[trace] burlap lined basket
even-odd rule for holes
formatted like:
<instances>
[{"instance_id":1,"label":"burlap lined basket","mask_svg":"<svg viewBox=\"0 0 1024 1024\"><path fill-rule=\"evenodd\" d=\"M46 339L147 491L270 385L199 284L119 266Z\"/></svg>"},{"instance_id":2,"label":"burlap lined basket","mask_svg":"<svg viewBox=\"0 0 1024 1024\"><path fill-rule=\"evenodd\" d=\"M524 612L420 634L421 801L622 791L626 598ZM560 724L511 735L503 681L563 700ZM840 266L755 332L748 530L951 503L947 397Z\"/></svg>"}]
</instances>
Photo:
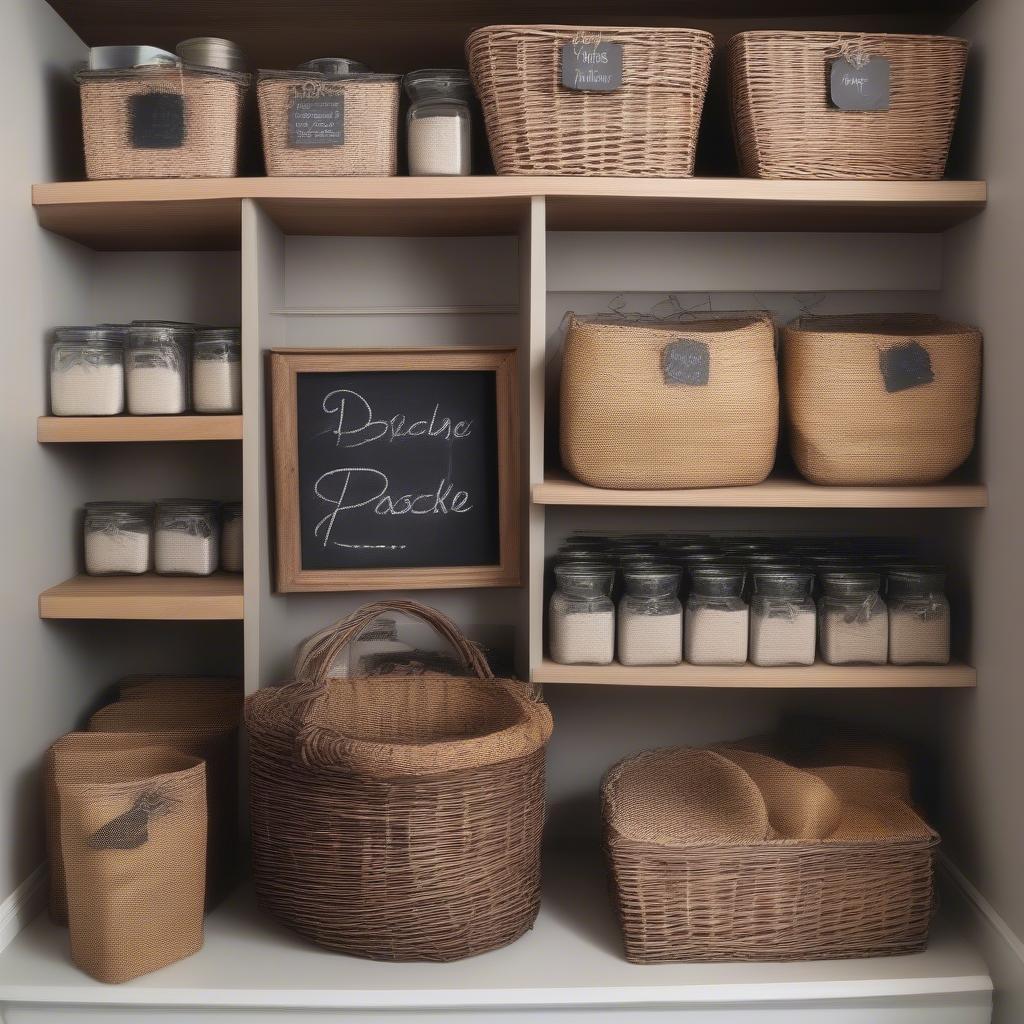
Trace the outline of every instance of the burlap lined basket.
<instances>
[{"instance_id":1,"label":"burlap lined basket","mask_svg":"<svg viewBox=\"0 0 1024 1024\"><path fill-rule=\"evenodd\" d=\"M628 960L639 963L833 959L910 953L925 948L933 906L933 851L939 839L906 801L895 774L853 766L800 769L752 751L725 746L714 750L664 749L629 757L608 771L602 786L605 847Z\"/></svg>"},{"instance_id":2,"label":"burlap lined basket","mask_svg":"<svg viewBox=\"0 0 1024 1024\"><path fill-rule=\"evenodd\" d=\"M814 483L838 485L906 485L935 483L945 478L964 462L974 447L980 388L982 338L978 329L927 316L806 316L783 329L782 376L791 450L799 472Z\"/></svg>"},{"instance_id":3,"label":"burlap lined basket","mask_svg":"<svg viewBox=\"0 0 1024 1024\"><path fill-rule=\"evenodd\" d=\"M742 174L753 177L792 179L940 179L944 172L959 103L968 49L967 40L941 36L788 31L750 31L732 37L726 47L734 133ZM875 56L889 59L891 93L888 110L842 110L830 103L830 72L833 59L843 57L855 63Z\"/></svg>"},{"instance_id":4,"label":"burlap lined basket","mask_svg":"<svg viewBox=\"0 0 1024 1024\"><path fill-rule=\"evenodd\" d=\"M466 51L471 77L482 105L490 147L498 175L568 175L658 177L692 176L698 131L712 61L713 37L707 32L682 28L639 28L542 25L498 25L478 29L467 38ZM561 45L593 40L622 44L622 86L610 92L578 91L561 85Z\"/></svg>"},{"instance_id":5,"label":"burlap lined basket","mask_svg":"<svg viewBox=\"0 0 1024 1024\"><path fill-rule=\"evenodd\" d=\"M155 970L195 953L202 947L206 843L205 769L201 760L166 747L151 746L94 755L78 778L59 779L60 839L65 870L72 959L77 966L102 982L122 982Z\"/></svg>"},{"instance_id":6,"label":"burlap lined basket","mask_svg":"<svg viewBox=\"0 0 1024 1024\"><path fill-rule=\"evenodd\" d=\"M334 79L313 71L260 71L257 80L257 94L267 175L272 176L392 176L397 173L398 123L401 76L361 73ZM289 110L293 99L312 99L341 96L343 104L343 143L334 145L314 146L293 146L290 139Z\"/></svg>"},{"instance_id":7,"label":"burlap lined basket","mask_svg":"<svg viewBox=\"0 0 1024 1024\"><path fill-rule=\"evenodd\" d=\"M778 436L779 402L774 326L767 314L727 315L668 323L571 318L566 336L561 381L561 455L564 468L580 481L595 487L652 489L706 487L757 484L766 478L773 467Z\"/></svg>"},{"instance_id":8,"label":"burlap lined basket","mask_svg":"<svg viewBox=\"0 0 1024 1024\"><path fill-rule=\"evenodd\" d=\"M512 943L533 925L540 899L540 844L544 811L544 757L553 722L546 707L523 683L494 679L480 651L445 616L408 600L373 603L321 633L299 658L296 683L261 691L247 699L246 719L250 734L252 847L255 884L260 905L299 933L333 950L379 960L450 961ZM430 624L455 647L474 677L403 675L325 679L339 651L384 611L409 614Z\"/></svg>"},{"instance_id":9,"label":"burlap lined basket","mask_svg":"<svg viewBox=\"0 0 1024 1024\"><path fill-rule=\"evenodd\" d=\"M243 104L250 77L245 74L208 68L174 66L133 68L114 71L81 71L78 76L81 99L86 171L88 179L230 177L237 176ZM164 148L137 148L133 143L131 103L134 95L160 93L182 97L184 128L181 145Z\"/></svg>"}]
</instances>

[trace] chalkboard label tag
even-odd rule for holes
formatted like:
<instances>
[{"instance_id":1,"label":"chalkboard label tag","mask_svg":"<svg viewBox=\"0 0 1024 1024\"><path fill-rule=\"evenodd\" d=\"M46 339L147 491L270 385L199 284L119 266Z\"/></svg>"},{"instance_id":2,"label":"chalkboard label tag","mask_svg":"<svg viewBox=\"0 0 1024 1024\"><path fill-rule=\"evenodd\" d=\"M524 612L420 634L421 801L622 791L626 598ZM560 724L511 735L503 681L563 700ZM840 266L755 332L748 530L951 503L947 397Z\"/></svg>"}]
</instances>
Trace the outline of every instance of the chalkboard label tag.
<instances>
[{"instance_id":1,"label":"chalkboard label tag","mask_svg":"<svg viewBox=\"0 0 1024 1024\"><path fill-rule=\"evenodd\" d=\"M326 148L344 145L344 96L340 94L326 97L295 97L291 99L288 114L289 143L291 147L306 148Z\"/></svg>"},{"instance_id":2,"label":"chalkboard label tag","mask_svg":"<svg viewBox=\"0 0 1024 1024\"><path fill-rule=\"evenodd\" d=\"M564 43L561 48L561 82L563 87L576 91L610 92L619 89L623 83L623 43L603 42L598 38L580 35L571 42Z\"/></svg>"},{"instance_id":3,"label":"chalkboard label tag","mask_svg":"<svg viewBox=\"0 0 1024 1024\"><path fill-rule=\"evenodd\" d=\"M665 383L671 385L706 386L709 380L710 362L710 353L708 345L702 341L690 339L680 339L667 344L662 351L662 367Z\"/></svg>"},{"instance_id":4,"label":"chalkboard label tag","mask_svg":"<svg viewBox=\"0 0 1024 1024\"><path fill-rule=\"evenodd\" d=\"M891 89L891 62L885 57L872 57L864 61L852 61L846 58L839 58L832 61L830 76L830 98L833 106L843 111L884 111L889 109Z\"/></svg>"},{"instance_id":5,"label":"chalkboard label tag","mask_svg":"<svg viewBox=\"0 0 1024 1024\"><path fill-rule=\"evenodd\" d=\"M180 93L149 92L129 96L129 103L132 147L140 149L173 149L183 147L185 131L184 98Z\"/></svg>"},{"instance_id":6,"label":"chalkboard label tag","mask_svg":"<svg viewBox=\"0 0 1024 1024\"><path fill-rule=\"evenodd\" d=\"M880 351L880 368L887 392L894 393L934 382L934 375L928 350L915 341L910 341Z\"/></svg>"}]
</instances>

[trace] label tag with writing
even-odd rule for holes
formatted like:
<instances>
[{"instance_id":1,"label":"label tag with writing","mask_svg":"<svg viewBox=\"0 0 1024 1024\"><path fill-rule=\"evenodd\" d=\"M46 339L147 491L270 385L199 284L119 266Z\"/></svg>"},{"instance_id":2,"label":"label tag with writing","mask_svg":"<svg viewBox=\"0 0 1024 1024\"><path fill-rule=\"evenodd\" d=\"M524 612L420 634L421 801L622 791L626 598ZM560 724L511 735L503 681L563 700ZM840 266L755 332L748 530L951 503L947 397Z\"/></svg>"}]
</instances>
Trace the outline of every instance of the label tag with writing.
<instances>
[{"instance_id":1,"label":"label tag with writing","mask_svg":"<svg viewBox=\"0 0 1024 1024\"><path fill-rule=\"evenodd\" d=\"M690 339L679 339L664 346L661 355L662 368L665 384L672 385L704 386L708 384L710 368L710 354L709 347L706 342Z\"/></svg>"},{"instance_id":2,"label":"label tag with writing","mask_svg":"<svg viewBox=\"0 0 1024 1024\"><path fill-rule=\"evenodd\" d=\"M129 109L132 147L142 149L170 149L183 147L185 131L184 98L180 93L150 92L129 96Z\"/></svg>"},{"instance_id":3,"label":"label tag with writing","mask_svg":"<svg viewBox=\"0 0 1024 1024\"><path fill-rule=\"evenodd\" d=\"M603 42L598 38L590 38L582 35L570 42L564 43L561 48L561 86L572 90L605 92L614 91L623 85L623 43Z\"/></svg>"},{"instance_id":4,"label":"label tag with writing","mask_svg":"<svg viewBox=\"0 0 1024 1024\"><path fill-rule=\"evenodd\" d=\"M916 341L910 341L879 351L880 371L887 391L892 393L924 385L934 381L934 375L928 351Z\"/></svg>"},{"instance_id":5,"label":"label tag with writing","mask_svg":"<svg viewBox=\"0 0 1024 1024\"><path fill-rule=\"evenodd\" d=\"M324 148L344 145L344 95L339 95L323 97L295 97L291 99L288 114L289 145L293 147L310 148Z\"/></svg>"},{"instance_id":6,"label":"label tag with writing","mask_svg":"<svg viewBox=\"0 0 1024 1024\"><path fill-rule=\"evenodd\" d=\"M890 61L883 57L872 57L864 61L854 61L844 58L832 60L830 76L830 99L833 106L845 111L882 111L890 109L891 71Z\"/></svg>"}]
</instances>

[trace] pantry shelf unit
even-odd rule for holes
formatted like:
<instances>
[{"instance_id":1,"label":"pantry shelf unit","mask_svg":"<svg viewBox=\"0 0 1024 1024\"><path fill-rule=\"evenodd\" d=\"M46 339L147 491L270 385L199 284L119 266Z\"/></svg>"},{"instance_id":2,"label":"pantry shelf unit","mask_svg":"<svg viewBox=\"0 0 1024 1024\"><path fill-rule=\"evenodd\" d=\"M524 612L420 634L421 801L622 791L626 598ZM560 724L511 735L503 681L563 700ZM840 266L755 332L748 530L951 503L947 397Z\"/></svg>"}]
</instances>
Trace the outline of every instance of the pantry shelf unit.
<instances>
[{"instance_id":1,"label":"pantry shelf unit","mask_svg":"<svg viewBox=\"0 0 1024 1024\"><path fill-rule=\"evenodd\" d=\"M185 415L181 416L39 417L37 423L37 440L41 443L151 442L229 441L242 439L243 425L242 415L222 415L200 416Z\"/></svg>"},{"instance_id":2,"label":"pantry shelf unit","mask_svg":"<svg viewBox=\"0 0 1024 1024\"><path fill-rule=\"evenodd\" d=\"M243 616L243 579L241 575L219 573L206 577L177 577L148 574L141 576L76 576L43 592L39 598L39 616L46 619L157 620L241 620Z\"/></svg>"},{"instance_id":3,"label":"pantry shelf unit","mask_svg":"<svg viewBox=\"0 0 1024 1024\"><path fill-rule=\"evenodd\" d=\"M899 666L895 665L829 665L818 661L813 666L761 667L750 664L735 666L701 666L686 664L670 666L564 665L545 659L532 671L531 678L534 683L634 686L713 688L790 689L974 688L978 683L975 668L964 664Z\"/></svg>"}]
</instances>

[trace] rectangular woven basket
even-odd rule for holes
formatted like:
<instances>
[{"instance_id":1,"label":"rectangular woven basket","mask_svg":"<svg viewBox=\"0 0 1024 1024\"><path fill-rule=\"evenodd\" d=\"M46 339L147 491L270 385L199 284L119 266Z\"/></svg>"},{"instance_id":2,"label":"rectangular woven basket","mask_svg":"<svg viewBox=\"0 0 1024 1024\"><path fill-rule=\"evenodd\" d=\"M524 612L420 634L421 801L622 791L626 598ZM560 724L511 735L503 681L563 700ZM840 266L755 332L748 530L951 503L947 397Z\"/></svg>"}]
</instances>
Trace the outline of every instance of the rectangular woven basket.
<instances>
[{"instance_id":1,"label":"rectangular woven basket","mask_svg":"<svg viewBox=\"0 0 1024 1024\"><path fill-rule=\"evenodd\" d=\"M489 142L498 175L569 175L659 177L691 177L699 125L712 61L713 37L704 31L680 28L623 28L546 25L498 25L478 29L467 38L466 51L471 76L483 108ZM561 85L562 45L580 41L586 45L595 41L622 45L622 86L610 92L578 91Z\"/></svg>"},{"instance_id":2,"label":"rectangular woven basket","mask_svg":"<svg viewBox=\"0 0 1024 1024\"><path fill-rule=\"evenodd\" d=\"M943 177L959 103L968 49L967 40L941 36L783 31L752 31L733 36L726 48L734 132L741 170L745 176L778 179L821 179L934 180ZM890 61L890 98L888 110L842 110L831 104L829 95L830 63L841 56L856 63L877 56Z\"/></svg>"}]
</instances>

